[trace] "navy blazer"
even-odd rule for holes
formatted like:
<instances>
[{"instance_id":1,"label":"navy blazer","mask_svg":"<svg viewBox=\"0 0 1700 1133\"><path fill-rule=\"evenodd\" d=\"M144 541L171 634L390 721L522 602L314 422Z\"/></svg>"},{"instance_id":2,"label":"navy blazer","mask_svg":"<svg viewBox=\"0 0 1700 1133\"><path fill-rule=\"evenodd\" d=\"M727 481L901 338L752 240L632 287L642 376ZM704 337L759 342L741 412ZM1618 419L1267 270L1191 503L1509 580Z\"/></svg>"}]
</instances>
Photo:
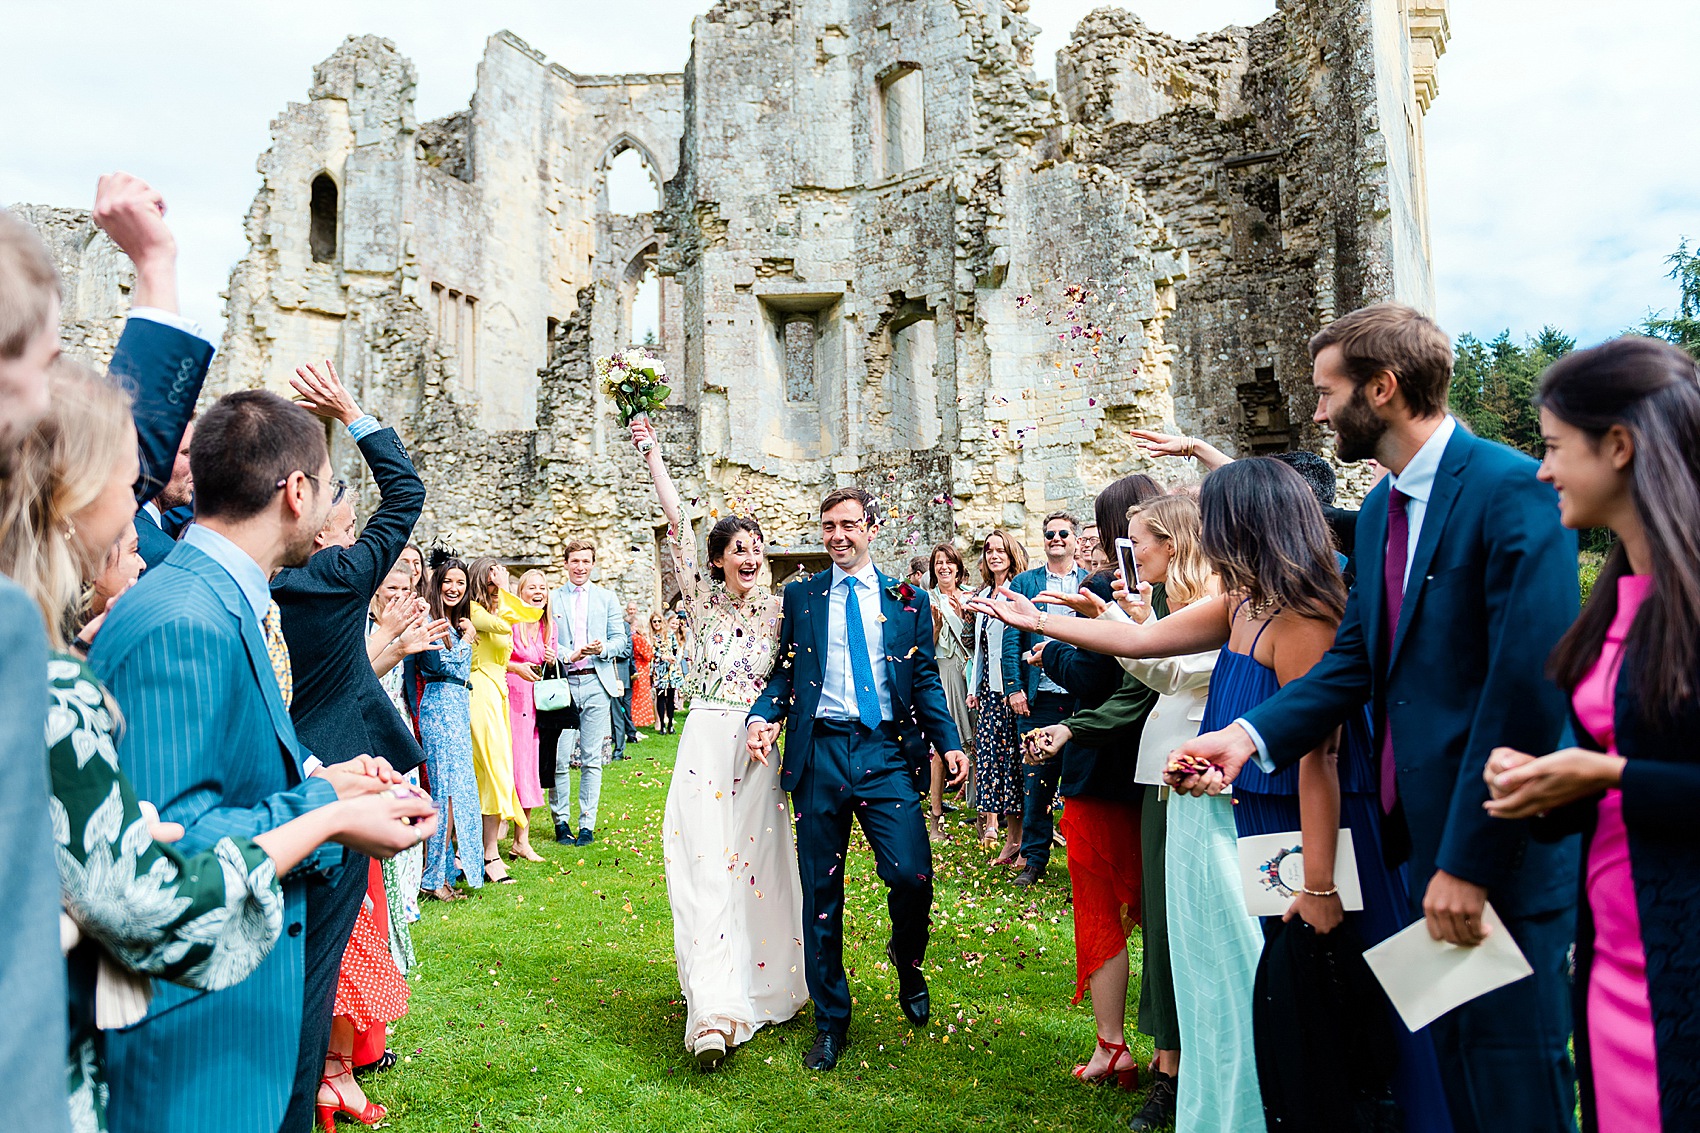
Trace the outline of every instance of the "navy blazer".
<instances>
[{"instance_id":1,"label":"navy blazer","mask_svg":"<svg viewBox=\"0 0 1700 1133\"><path fill-rule=\"evenodd\" d=\"M1140 802L1145 787L1134 779L1144 720L1158 699L1157 693L1123 670L1117 658L1052 640L1040 655L1044 672L1077 699L1079 710L1101 707L1115 696L1129 717L1137 722L1105 741L1094 745L1074 738L1063 748L1057 794L1064 798L1080 796L1122 802ZM1114 600L1109 573L1094 574L1080 586L1108 602ZM1165 583L1153 586L1152 604L1160 617L1168 614Z\"/></svg>"},{"instance_id":2,"label":"navy blazer","mask_svg":"<svg viewBox=\"0 0 1700 1133\"><path fill-rule=\"evenodd\" d=\"M385 427L358 442L382 498L355 544L348 548L328 547L312 555L305 566L280 570L271 581L271 593L280 606L283 633L290 649L294 690L290 713L301 738L324 763L339 763L365 753L383 757L400 772L409 770L423 762L422 749L376 677L366 653L366 621L370 601L403 550L422 511L426 491L394 429Z\"/></svg>"},{"instance_id":3,"label":"navy blazer","mask_svg":"<svg viewBox=\"0 0 1700 1133\"><path fill-rule=\"evenodd\" d=\"M181 440L194 411L214 351L211 343L194 335L148 318L129 318L126 323L108 368L133 395L132 411L137 431L140 470L136 486L138 549L148 567L156 566L170 551L175 542L139 506L154 498L169 482Z\"/></svg>"},{"instance_id":4,"label":"navy blazer","mask_svg":"<svg viewBox=\"0 0 1700 1133\"><path fill-rule=\"evenodd\" d=\"M117 753L139 796L155 803L163 819L185 825L179 847L189 854L205 850L227 834L252 838L337 798L330 782L304 776L304 754L281 698L258 622L236 582L203 551L180 543L163 563L146 574L111 612L91 651L90 663L120 706L126 720ZM129 1133L275 1133L283 1118L296 1067L301 1032L306 877L340 864L342 847L327 843L283 879L285 933L249 978L224 991L208 992L157 981L146 1018L127 1030L106 1033L111 1128Z\"/></svg>"},{"instance_id":5,"label":"navy blazer","mask_svg":"<svg viewBox=\"0 0 1700 1133\"><path fill-rule=\"evenodd\" d=\"M1025 663L1021 658L1041 640L1041 635L1031 631L1006 628L1002 641L1002 666L1005 698L1017 692L1025 692L1030 703L1038 693L1041 674L1040 667ZM1047 568L1043 564L1014 576L1009 585L1010 589L1030 599L1046 589ZM1076 578L1078 584L1084 584L1088 574L1083 568L1075 567L1071 572Z\"/></svg>"},{"instance_id":6,"label":"navy blazer","mask_svg":"<svg viewBox=\"0 0 1700 1133\"><path fill-rule=\"evenodd\" d=\"M1313 669L1246 714L1279 767L1293 763L1369 701L1377 721L1390 720L1395 740L1398 791L1411 835L1412 904L1419 904L1436 868L1487 888L1495 908L1508 917L1568 908L1574 900L1575 839L1552 845L1530 844L1528 823L1493 819L1481 808L1488 795L1481 771L1492 748L1503 745L1534 753L1556 750L1567 731L1567 698L1545 674L1546 658L1578 613L1577 537L1560 525L1556 492L1536 479L1536 462L1512 449L1473 437L1460 424L1442 454L1410 570L1397 633L1388 643L1383 588L1389 484L1385 479L1369 493L1357 522L1357 578L1333 647Z\"/></svg>"},{"instance_id":7,"label":"navy blazer","mask_svg":"<svg viewBox=\"0 0 1700 1133\"><path fill-rule=\"evenodd\" d=\"M782 620L778 660L750 714L770 722L786 721L781 777L782 790L794 790L810 757L814 725L824 679L832 567L801 583L786 586L782 593ZM961 751L962 743L945 698L937 664L930 600L923 589L916 587L907 603L892 594L898 581L876 570L880 593L887 685L899 734L917 725L928 745L940 752ZM927 745L905 745L906 757L912 761L917 750L924 759Z\"/></svg>"},{"instance_id":8,"label":"navy blazer","mask_svg":"<svg viewBox=\"0 0 1700 1133\"><path fill-rule=\"evenodd\" d=\"M138 539L138 551L148 569L154 567L168 555L177 542L173 537L165 533L145 508L139 508L135 514L134 521Z\"/></svg>"}]
</instances>

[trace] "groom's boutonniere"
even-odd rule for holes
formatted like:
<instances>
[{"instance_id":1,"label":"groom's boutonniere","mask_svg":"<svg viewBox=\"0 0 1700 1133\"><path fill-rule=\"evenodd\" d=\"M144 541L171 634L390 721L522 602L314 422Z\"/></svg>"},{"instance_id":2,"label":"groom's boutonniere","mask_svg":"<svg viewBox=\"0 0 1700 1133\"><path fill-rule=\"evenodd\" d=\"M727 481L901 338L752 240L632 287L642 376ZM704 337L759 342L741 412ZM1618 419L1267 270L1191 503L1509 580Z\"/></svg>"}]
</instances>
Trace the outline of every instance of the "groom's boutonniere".
<instances>
[{"instance_id":1,"label":"groom's boutonniere","mask_svg":"<svg viewBox=\"0 0 1700 1133\"><path fill-rule=\"evenodd\" d=\"M898 582L887 588L886 592L889 597L904 603L903 612L916 612L915 606L911 605L915 597L915 589L907 582Z\"/></svg>"}]
</instances>

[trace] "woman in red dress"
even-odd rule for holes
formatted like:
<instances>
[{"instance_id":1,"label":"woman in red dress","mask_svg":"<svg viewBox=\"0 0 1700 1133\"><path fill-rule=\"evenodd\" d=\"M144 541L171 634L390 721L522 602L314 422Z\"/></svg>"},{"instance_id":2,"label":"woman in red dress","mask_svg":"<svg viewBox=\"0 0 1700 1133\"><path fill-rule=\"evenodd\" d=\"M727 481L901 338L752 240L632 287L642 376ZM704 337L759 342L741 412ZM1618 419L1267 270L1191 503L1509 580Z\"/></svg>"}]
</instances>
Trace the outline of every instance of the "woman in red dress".
<instances>
[{"instance_id":1,"label":"woman in red dress","mask_svg":"<svg viewBox=\"0 0 1700 1133\"><path fill-rule=\"evenodd\" d=\"M634 628L632 643L633 672L631 706L633 725L639 727L654 727L657 721L654 702L651 667L654 657L655 647L646 634Z\"/></svg>"},{"instance_id":2,"label":"woman in red dress","mask_svg":"<svg viewBox=\"0 0 1700 1133\"><path fill-rule=\"evenodd\" d=\"M355 1066L385 1068L395 1060L385 1049L387 1024L404 1016L410 990L389 949L388 909L380 861L374 859L369 862L368 891L343 958L336 994L332 1030L317 1101L318 1122L326 1133L335 1133L335 1116L340 1112L363 1124L372 1126L386 1117L386 1108L370 1101L354 1077Z\"/></svg>"}]
</instances>

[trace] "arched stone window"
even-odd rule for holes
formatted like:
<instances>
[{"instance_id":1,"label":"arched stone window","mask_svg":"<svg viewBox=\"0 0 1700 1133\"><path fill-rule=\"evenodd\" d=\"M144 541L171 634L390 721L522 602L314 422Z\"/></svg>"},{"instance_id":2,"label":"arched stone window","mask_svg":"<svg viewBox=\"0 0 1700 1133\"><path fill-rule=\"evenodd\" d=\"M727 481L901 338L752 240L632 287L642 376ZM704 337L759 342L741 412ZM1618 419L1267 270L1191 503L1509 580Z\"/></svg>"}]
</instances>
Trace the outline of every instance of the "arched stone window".
<instances>
[{"instance_id":1,"label":"arched stone window","mask_svg":"<svg viewBox=\"0 0 1700 1133\"><path fill-rule=\"evenodd\" d=\"M615 215L634 216L657 211L661 205L659 176L636 146L628 144L619 150L608 163L605 176L604 193L604 210Z\"/></svg>"},{"instance_id":2,"label":"arched stone window","mask_svg":"<svg viewBox=\"0 0 1700 1133\"><path fill-rule=\"evenodd\" d=\"M323 263L335 263L337 252L338 187L328 174L322 172L313 179L311 187L309 242L313 261Z\"/></svg>"}]
</instances>

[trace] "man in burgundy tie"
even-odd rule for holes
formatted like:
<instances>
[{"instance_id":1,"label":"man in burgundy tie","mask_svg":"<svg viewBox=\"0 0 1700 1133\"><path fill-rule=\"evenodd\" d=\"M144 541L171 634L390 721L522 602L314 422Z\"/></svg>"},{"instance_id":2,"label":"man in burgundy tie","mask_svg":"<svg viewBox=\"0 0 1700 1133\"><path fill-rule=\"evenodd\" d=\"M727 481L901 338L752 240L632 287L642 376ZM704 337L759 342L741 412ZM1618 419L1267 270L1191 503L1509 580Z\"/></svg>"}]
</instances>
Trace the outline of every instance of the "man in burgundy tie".
<instances>
[{"instance_id":1,"label":"man in burgundy tie","mask_svg":"<svg viewBox=\"0 0 1700 1133\"><path fill-rule=\"evenodd\" d=\"M1424 918L1433 937L1469 947L1484 940L1483 905L1491 902L1534 969L1534 975L1461 1006L1430 1025L1456 1130L1549 1133L1574 1129L1574 1077L1567 1045L1570 1015L1566 957L1574 936L1576 840L1537 844L1524 829L1488 817L1482 768L1493 748L1526 739L1553 751L1569 725L1565 697L1544 674L1548 654L1578 613L1576 543L1559 523L1556 494L1536 479L1533 459L1470 435L1446 411L1453 352L1444 331L1415 310L1388 304L1359 310L1326 327L1309 343L1319 401L1315 419L1334 428L1341 460L1374 458L1392 473L1367 498L1357 526L1358 577L1332 651L1316 666L1228 728L1202 736L1181 748L1222 768L1175 784L1195 792L1218 791L1253 757L1269 771L1295 762L1368 701L1375 710L1386 846L1408 852L1414 918Z\"/></svg>"}]
</instances>

